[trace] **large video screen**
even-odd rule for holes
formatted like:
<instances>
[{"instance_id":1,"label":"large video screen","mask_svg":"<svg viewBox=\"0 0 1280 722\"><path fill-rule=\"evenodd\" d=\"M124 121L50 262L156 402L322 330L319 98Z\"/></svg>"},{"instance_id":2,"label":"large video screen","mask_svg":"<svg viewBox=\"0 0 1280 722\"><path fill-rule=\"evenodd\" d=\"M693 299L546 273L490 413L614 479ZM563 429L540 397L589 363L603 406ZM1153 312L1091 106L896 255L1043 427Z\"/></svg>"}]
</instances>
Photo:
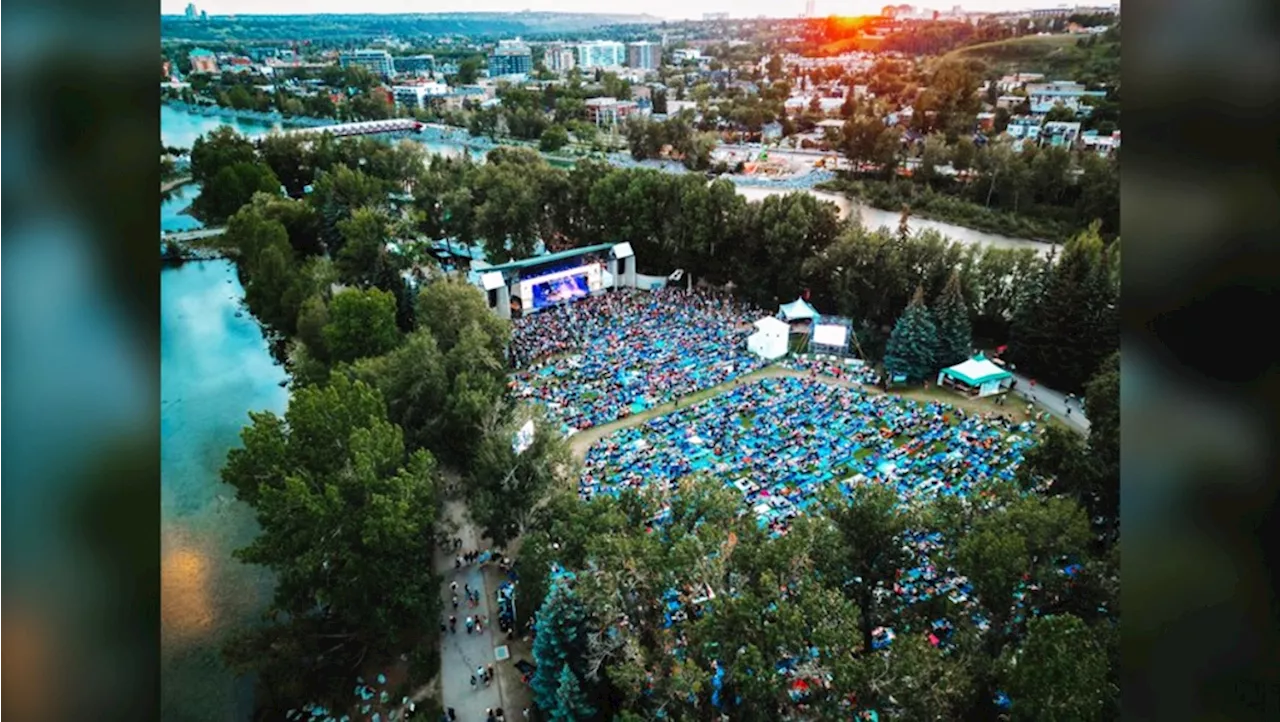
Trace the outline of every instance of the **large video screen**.
<instances>
[{"instance_id":1,"label":"large video screen","mask_svg":"<svg viewBox=\"0 0 1280 722\"><path fill-rule=\"evenodd\" d=\"M847 344L848 328L842 325L824 324L814 326L812 342L815 345L843 348Z\"/></svg>"},{"instance_id":2,"label":"large video screen","mask_svg":"<svg viewBox=\"0 0 1280 722\"><path fill-rule=\"evenodd\" d=\"M587 296L603 288L602 269L599 263L567 269L520 281L520 294L526 308L536 310L552 305L572 301Z\"/></svg>"}]
</instances>

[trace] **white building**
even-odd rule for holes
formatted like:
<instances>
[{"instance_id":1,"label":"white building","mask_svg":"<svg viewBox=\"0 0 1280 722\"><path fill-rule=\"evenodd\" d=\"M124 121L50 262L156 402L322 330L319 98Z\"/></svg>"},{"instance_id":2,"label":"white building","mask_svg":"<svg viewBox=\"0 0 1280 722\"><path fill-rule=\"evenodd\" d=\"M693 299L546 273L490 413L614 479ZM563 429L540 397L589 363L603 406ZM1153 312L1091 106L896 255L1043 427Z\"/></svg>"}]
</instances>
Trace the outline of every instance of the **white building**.
<instances>
[{"instance_id":1,"label":"white building","mask_svg":"<svg viewBox=\"0 0 1280 722\"><path fill-rule=\"evenodd\" d=\"M677 64L682 64L687 61L699 63L706 59L704 55L703 57L697 48L690 48L688 49L678 49L673 51L673 61Z\"/></svg>"},{"instance_id":2,"label":"white building","mask_svg":"<svg viewBox=\"0 0 1280 722\"><path fill-rule=\"evenodd\" d=\"M397 85L390 87L396 102L409 108L421 108L426 106L430 98L437 97L442 97L450 93L450 89L445 83L422 83L409 85Z\"/></svg>"},{"instance_id":3,"label":"white building","mask_svg":"<svg viewBox=\"0 0 1280 722\"><path fill-rule=\"evenodd\" d=\"M577 46L577 62L583 69L616 68L625 65L626 48L622 42L600 40L583 43Z\"/></svg>"},{"instance_id":4,"label":"white building","mask_svg":"<svg viewBox=\"0 0 1280 722\"><path fill-rule=\"evenodd\" d=\"M576 65L576 54L573 48L560 43L551 43L546 47L543 62L548 71L559 73L565 73L573 69Z\"/></svg>"}]
</instances>

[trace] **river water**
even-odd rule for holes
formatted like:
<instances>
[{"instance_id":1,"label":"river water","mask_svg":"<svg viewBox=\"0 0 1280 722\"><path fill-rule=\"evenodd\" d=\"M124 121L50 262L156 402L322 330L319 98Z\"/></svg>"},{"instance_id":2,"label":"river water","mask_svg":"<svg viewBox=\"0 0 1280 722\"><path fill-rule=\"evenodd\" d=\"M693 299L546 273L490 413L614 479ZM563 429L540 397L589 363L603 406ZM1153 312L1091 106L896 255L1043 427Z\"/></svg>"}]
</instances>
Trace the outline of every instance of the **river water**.
<instances>
[{"instance_id":1,"label":"river water","mask_svg":"<svg viewBox=\"0 0 1280 722\"><path fill-rule=\"evenodd\" d=\"M233 490L219 481L227 451L239 443L239 430L249 422L248 411L268 410L283 414L289 395L280 385L285 371L273 361L259 325L240 305L244 292L229 261L205 261L161 270L161 400L162 718L168 722L245 722L252 713L252 681L235 678L222 664L219 650L231 632L254 623L269 601L273 585L268 572L233 561L230 552L251 542L257 527L250 508L234 499ZM167 146L190 147L197 137L223 123L220 119L188 115L162 107L162 139ZM178 188L161 206L161 230L187 230L200 227L199 221L180 213L200 191L197 184ZM246 133L264 132L268 125L234 121L229 124Z\"/></svg>"}]
</instances>

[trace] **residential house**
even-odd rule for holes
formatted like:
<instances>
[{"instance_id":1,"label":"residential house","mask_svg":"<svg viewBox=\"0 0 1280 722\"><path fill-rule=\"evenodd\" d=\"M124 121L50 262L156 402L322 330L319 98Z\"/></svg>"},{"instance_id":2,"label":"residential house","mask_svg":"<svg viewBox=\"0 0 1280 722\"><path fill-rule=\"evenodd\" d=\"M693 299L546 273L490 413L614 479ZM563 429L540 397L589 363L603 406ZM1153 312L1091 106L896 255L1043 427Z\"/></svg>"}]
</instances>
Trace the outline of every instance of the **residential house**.
<instances>
[{"instance_id":1,"label":"residential house","mask_svg":"<svg viewBox=\"0 0 1280 722\"><path fill-rule=\"evenodd\" d=\"M1054 121L1044 123L1040 130L1038 141L1039 145L1043 146L1047 145L1052 147L1073 148L1080 139L1081 131L1081 123L1077 122Z\"/></svg>"},{"instance_id":2,"label":"residential house","mask_svg":"<svg viewBox=\"0 0 1280 722\"><path fill-rule=\"evenodd\" d=\"M615 125L637 111L637 103L630 101L622 101L613 97L588 98L585 102L588 120L597 125Z\"/></svg>"},{"instance_id":3,"label":"residential house","mask_svg":"<svg viewBox=\"0 0 1280 722\"><path fill-rule=\"evenodd\" d=\"M1055 107L1065 107L1079 113L1085 107L1081 102L1085 97L1106 98L1106 91L1088 91L1082 84L1069 81L1051 81L1047 83L1027 84L1026 89L1032 113L1038 115L1046 114Z\"/></svg>"},{"instance_id":4,"label":"residential house","mask_svg":"<svg viewBox=\"0 0 1280 722\"><path fill-rule=\"evenodd\" d=\"M215 74L219 72L219 68L217 59L214 53L206 49L198 48L191 51L188 56L191 64L191 73L200 73Z\"/></svg>"},{"instance_id":5,"label":"residential house","mask_svg":"<svg viewBox=\"0 0 1280 722\"><path fill-rule=\"evenodd\" d=\"M1102 156L1107 156L1112 154L1119 148L1120 144L1121 133L1118 129L1109 135L1099 135L1096 130L1091 130L1082 132L1080 139L1080 143L1083 148L1093 150Z\"/></svg>"}]
</instances>

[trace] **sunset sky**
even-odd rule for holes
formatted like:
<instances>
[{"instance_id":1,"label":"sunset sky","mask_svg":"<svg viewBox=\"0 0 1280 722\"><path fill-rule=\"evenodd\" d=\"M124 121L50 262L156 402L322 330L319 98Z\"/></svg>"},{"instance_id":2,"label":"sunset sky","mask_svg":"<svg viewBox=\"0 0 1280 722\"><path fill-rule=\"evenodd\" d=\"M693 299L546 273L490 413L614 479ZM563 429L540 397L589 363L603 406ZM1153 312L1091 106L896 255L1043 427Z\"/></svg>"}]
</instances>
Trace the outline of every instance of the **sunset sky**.
<instances>
[{"instance_id":1,"label":"sunset sky","mask_svg":"<svg viewBox=\"0 0 1280 722\"><path fill-rule=\"evenodd\" d=\"M731 17L797 17L803 12L806 0L656 0L602 4L597 0L359 0L229 0L196 0L196 7L213 15L233 14L392 13L417 13L479 11L515 12L525 10L571 12L602 12L643 13L673 19L701 17L704 12L728 12ZM1057 7L1065 4L1052 0L973 0L966 2L942 0L936 2L910 2L918 7L946 10L958 4L968 10L994 11ZM889 0L817 0L814 7L819 15L843 14L848 15L876 14ZM183 14L188 0L162 0L161 13L167 15Z\"/></svg>"}]
</instances>

